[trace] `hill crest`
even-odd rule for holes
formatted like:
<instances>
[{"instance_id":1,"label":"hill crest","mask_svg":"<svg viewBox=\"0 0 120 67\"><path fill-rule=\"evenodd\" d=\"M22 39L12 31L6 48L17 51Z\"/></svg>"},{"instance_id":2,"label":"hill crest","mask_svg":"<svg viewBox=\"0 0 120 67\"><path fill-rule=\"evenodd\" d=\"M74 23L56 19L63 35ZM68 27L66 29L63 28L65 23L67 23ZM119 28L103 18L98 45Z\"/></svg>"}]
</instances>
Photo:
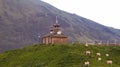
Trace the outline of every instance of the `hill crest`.
<instances>
[{"instance_id":1,"label":"hill crest","mask_svg":"<svg viewBox=\"0 0 120 67\"><path fill-rule=\"evenodd\" d=\"M12 67L14 66L19 67L17 66L24 67L29 67L27 66L34 67L87 67L84 64L85 61L89 61L90 62L90 66L93 67L119 67L120 65L120 47L118 46L101 46L89 45L87 48L85 45L79 44L59 44L52 46L54 45L48 44L50 45L35 45L23 48L16 50L8 51L2 54L0 54L0 66L5 67ZM108 60L112 60L114 62L111 64L106 64L107 59ZM90 55L86 55L85 52L86 51L90 51L91 53ZM102 56L97 56L96 53L100 53L101 55ZM99 62L97 58L102 58L101 62L100 60ZM108 58L107 56L106 58L105 54L109 54Z\"/></svg>"}]
</instances>

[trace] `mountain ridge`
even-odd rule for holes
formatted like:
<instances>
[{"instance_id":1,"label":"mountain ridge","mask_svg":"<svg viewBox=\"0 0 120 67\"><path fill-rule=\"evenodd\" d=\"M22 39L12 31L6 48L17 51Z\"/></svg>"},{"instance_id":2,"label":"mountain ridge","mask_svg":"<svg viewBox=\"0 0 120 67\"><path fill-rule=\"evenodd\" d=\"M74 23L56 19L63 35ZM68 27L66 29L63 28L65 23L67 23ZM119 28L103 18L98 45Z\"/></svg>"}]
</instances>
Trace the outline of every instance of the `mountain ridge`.
<instances>
[{"instance_id":1,"label":"mountain ridge","mask_svg":"<svg viewBox=\"0 0 120 67\"><path fill-rule=\"evenodd\" d=\"M62 11L54 7L49 4L39 0L4 0L0 0L0 37L0 51L2 51L14 49L22 47L35 43L39 43L39 39L38 36L40 35L41 37L47 33L48 33L50 26L54 24L56 16L58 16L58 19L59 23L62 27L62 31L68 36L69 40L69 42L84 41L104 40L102 41L111 40L120 40L120 30L115 29L104 26L97 23L88 19L82 17L75 14L71 14L64 11Z\"/></svg>"}]
</instances>

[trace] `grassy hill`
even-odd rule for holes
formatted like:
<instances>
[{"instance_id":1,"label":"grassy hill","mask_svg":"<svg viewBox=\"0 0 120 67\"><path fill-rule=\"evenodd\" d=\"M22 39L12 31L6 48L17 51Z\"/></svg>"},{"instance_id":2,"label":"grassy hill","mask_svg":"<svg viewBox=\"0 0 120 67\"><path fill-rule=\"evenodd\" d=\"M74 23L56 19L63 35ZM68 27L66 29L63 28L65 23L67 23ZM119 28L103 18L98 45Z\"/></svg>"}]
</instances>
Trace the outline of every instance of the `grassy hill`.
<instances>
[{"instance_id":1,"label":"grassy hill","mask_svg":"<svg viewBox=\"0 0 120 67\"><path fill-rule=\"evenodd\" d=\"M0 55L0 67L87 67L84 64L85 61L90 61L90 66L88 67L120 67L120 47L116 46L94 46L96 45L92 46L92 45L87 47L81 44L74 44L70 45L70 44L65 45L67 44L61 45L41 45L37 44L39 45L35 45L23 48L16 50L7 51L1 54ZM100 54L102 55L98 57L100 57L103 59L100 61L97 60L98 56L96 54L98 52L102 53ZM91 51L91 54L89 56L85 54L85 51L87 50ZM113 64L106 64L106 60L112 60L113 62ZM105 56L106 52L107 53L111 56L107 57Z\"/></svg>"}]
</instances>

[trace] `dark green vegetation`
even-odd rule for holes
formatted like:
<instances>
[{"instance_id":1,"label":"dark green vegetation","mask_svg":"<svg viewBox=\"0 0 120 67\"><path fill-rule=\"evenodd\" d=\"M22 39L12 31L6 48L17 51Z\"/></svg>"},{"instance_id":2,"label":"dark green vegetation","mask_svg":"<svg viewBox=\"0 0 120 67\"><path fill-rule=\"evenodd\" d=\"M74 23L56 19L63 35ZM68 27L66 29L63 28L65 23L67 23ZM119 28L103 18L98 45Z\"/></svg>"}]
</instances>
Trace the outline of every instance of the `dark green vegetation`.
<instances>
[{"instance_id":1,"label":"dark green vegetation","mask_svg":"<svg viewBox=\"0 0 120 67\"><path fill-rule=\"evenodd\" d=\"M61 24L63 32L65 32L65 36L66 34L69 38L69 41L76 41L93 40L120 40L120 30L115 29L104 26L99 24L95 22L79 16L62 11L46 3L39 0L0 0L0 52L6 50L8 50L22 47L26 45L28 45L34 43L38 43L38 35L42 35L41 36L48 33L50 27L54 22L55 24L55 17L58 16L59 23Z\"/></svg>"},{"instance_id":2,"label":"dark green vegetation","mask_svg":"<svg viewBox=\"0 0 120 67\"><path fill-rule=\"evenodd\" d=\"M57 45L59 44L55 45L35 45L23 48L16 50L7 51L2 54L0 54L0 67L87 67L83 65L85 61L90 61L90 67L120 67L120 47L116 46L89 46L87 47L83 45L79 44L74 44L72 45L68 44L60 45L62 44ZM113 64L106 64L106 60L112 60L113 62ZM91 54L90 55L86 55L85 52L87 50L91 51ZM96 53L99 52L101 53L101 56L97 56ZM97 58L100 57L103 59L100 61L98 61ZM105 56L106 52L107 53L111 56L107 57Z\"/></svg>"}]
</instances>

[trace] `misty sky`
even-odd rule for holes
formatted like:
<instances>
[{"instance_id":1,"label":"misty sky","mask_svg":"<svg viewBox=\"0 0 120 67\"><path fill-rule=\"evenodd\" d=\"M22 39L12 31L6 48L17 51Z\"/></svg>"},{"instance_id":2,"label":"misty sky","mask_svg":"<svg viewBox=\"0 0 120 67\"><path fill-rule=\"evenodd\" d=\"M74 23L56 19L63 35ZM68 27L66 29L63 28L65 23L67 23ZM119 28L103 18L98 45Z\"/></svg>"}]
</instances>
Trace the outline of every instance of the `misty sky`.
<instances>
[{"instance_id":1,"label":"misty sky","mask_svg":"<svg viewBox=\"0 0 120 67\"><path fill-rule=\"evenodd\" d=\"M81 16L92 20L104 25L116 28L119 28L120 30L120 0L42 0L62 10L72 13L74 13Z\"/></svg>"}]
</instances>

